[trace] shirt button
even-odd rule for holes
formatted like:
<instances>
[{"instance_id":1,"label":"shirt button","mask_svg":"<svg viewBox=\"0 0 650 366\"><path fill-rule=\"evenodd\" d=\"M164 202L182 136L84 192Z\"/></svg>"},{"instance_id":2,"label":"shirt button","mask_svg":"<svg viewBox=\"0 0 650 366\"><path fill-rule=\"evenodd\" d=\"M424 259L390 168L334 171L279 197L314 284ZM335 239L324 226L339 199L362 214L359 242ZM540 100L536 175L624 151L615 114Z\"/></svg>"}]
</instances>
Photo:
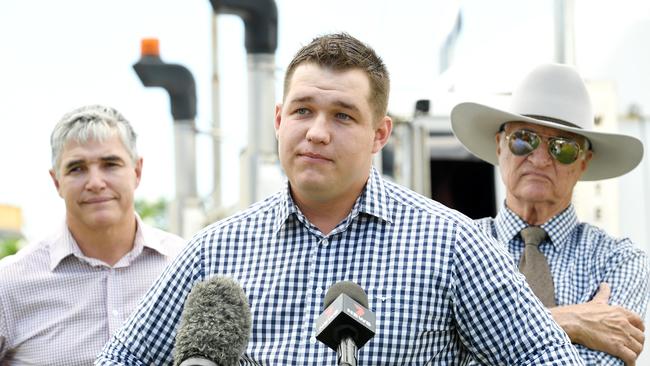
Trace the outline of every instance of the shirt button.
<instances>
[{"instance_id":1,"label":"shirt button","mask_svg":"<svg viewBox=\"0 0 650 366\"><path fill-rule=\"evenodd\" d=\"M310 339L310 343L312 344L316 344L317 341L315 337L313 335Z\"/></svg>"},{"instance_id":2,"label":"shirt button","mask_svg":"<svg viewBox=\"0 0 650 366\"><path fill-rule=\"evenodd\" d=\"M319 295L321 295L323 293L323 289L320 287L319 286L316 290L316 294Z\"/></svg>"},{"instance_id":3,"label":"shirt button","mask_svg":"<svg viewBox=\"0 0 650 366\"><path fill-rule=\"evenodd\" d=\"M321 240L321 244L324 246L328 246L329 244L329 242L327 238L325 238Z\"/></svg>"},{"instance_id":4,"label":"shirt button","mask_svg":"<svg viewBox=\"0 0 650 366\"><path fill-rule=\"evenodd\" d=\"M114 317L118 317L119 316L119 312L118 310L114 310L113 309L112 314Z\"/></svg>"}]
</instances>

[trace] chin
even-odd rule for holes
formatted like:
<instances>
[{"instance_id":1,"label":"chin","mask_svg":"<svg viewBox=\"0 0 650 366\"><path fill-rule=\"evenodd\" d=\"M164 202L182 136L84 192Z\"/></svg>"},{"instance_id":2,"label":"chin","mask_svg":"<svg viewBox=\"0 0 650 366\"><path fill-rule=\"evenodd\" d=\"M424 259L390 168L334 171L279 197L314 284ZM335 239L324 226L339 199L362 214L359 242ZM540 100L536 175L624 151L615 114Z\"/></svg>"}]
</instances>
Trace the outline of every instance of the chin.
<instances>
[{"instance_id":1,"label":"chin","mask_svg":"<svg viewBox=\"0 0 650 366\"><path fill-rule=\"evenodd\" d=\"M533 203L542 202L548 202L551 200L552 196L549 192L536 190L526 190L528 191L523 191L523 193L519 195L523 200Z\"/></svg>"},{"instance_id":2,"label":"chin","mask_svg":"<svg viewBox=\"0 0 650 366\"><path fill-rule=\"evenodd\" d=\"M296 175L294 180L295 184L305 189L310 189L311 186L314 189L327 189L331 185L336 183L331 180L330 175L323 173L311 171L307 172L304 172Z\"/></svg>"},{"instance_id":3,"label":"chin","mask_svg":"<svg viewBox=\"0 0 650 366\"><path fill-rule=\"evenodd\" d=\"M88 226L96 229L107 228L118 224L122 215L117 213L101 212L102 213L97 213L93 215L89 215L85 220Z\"/></svg>"}]
</instances>

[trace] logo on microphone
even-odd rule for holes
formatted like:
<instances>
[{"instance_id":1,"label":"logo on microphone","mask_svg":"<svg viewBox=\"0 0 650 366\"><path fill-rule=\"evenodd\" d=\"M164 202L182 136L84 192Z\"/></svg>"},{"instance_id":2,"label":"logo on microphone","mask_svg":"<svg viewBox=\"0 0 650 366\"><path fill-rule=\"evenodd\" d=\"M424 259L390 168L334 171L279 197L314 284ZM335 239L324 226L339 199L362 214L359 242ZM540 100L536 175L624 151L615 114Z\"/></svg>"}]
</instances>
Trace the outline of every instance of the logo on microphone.
<instances>
[{"instance_id":1,"label":"logo on microphone","mask_svg":"<svg viewBox=\"0 0 650 366\"><path fill-rule=\"evenodd\" d=\"M362 307L360 305L354 304L356 311L353 311L353 309L349 307L345 309L345 312L349 314L353 318L370 328L372 327L372 324L364 317L366 310Z\"/></svg>"},{"instance_id":2,"label":"logo on microphone","mask_svg":"<svg viewBox=\"0 0 650 366\"><path fill-rule=\"evenodd\" d=\"M355 305L356 309L355 314L359 316L360 317L364 316L365 312L365 309L362 307L356 304Z\"/></svg>"},{"instance_id":3,"label":"logo on microphone","mask_svg":"<svg viewBox=\"0 0 650 366\"><path fill-rule=\"evenodd\" d=\"M325 309L324 313L327 317L331 316L334 312L334 308L331 306Z\"/></svg>"}]
</instances>

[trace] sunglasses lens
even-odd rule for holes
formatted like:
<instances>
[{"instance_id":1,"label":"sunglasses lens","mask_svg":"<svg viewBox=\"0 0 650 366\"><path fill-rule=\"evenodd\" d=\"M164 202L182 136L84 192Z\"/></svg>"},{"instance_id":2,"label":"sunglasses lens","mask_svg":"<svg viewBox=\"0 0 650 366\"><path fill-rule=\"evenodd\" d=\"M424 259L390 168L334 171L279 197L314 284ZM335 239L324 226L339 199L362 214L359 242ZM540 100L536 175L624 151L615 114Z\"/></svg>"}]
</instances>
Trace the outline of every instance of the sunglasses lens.
<instances>
[{"instance_id":1,"label":"sunglasses lens","mask_svg":"<svg viewBox=\"0 0 650 366\"><path fill-rule=\"evenodd\" d=\"M512 153L519 156L525 155L530 153L535 150L538 146L540 142L539 136L532 132L523 130L519 130L512 133L509 139L509 147Z\"/></svg>"},{"instance_id":2,"label":"sunglasses lens","mask_svg":"<svg viewBox=\"0 0 650 366\"><path fill-rule=\"evenodd\" d=\"M549 141L549 153L559 162L565 164L570 164L577 160L579 153L580 149L578 143L572 140L560 138L556 138Z\"/></svg>"}]
</instances>

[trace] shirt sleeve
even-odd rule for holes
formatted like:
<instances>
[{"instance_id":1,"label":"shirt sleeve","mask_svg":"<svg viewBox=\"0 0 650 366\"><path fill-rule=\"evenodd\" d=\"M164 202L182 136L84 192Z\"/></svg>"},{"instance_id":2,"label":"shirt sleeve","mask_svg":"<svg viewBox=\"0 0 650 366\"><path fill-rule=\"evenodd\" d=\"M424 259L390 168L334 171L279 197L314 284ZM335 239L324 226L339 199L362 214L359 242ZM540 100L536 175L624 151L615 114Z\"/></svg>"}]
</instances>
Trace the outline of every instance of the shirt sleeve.
<instances>
[{"instance_id":1,"label":"shirt sleeve","mask_svg":"<svg viewBox=\"0 0 650 366\"><path fill-rule=\"evenodd\" d=\"M609 259L604 276L604 281L610 284L612 291L609 302L610 305L617 305L623 307L636 313L643 318L646 314L647 306L650 296L649 290L650 276L649 264L647 255L642 251L634 246L629 239L624 239L617 245L618 249L613 252Z\"/></svg>"},{"instance_id":2,"label":"shirt sleeve","mask_svg":"<svg viewBox=\"0 0 650 366\"><path fill-rule=\"evenodd\" d=\"M454 265L453 299L457 325L462 342L466 345L475 360L481 364L504 365L584 365L582 360L566 335L552 319L550 315L526 284L523 276L518 272L505 248L469 223L457 229Z\"/></svg>"},{"instance_id":3,"label":"shirt sleeve","mask_svg":"<svg viewBox=\"0 0 650 366\"><path fill-rule=\"evenodd\" d=\"M5 310L7 308L1 299L5 296L2 296L2 290L0 287L0 361L2 361L8 351L9 330L8 327Z\"/></svg>"},{"instance_id":4,"label":"shirt sleeve","mask_svg":"<svg viewBox=\"0 0 650 366\"><path fill-rule=\"evenodd\" d=\"M192 241L165 270L139 303L137 307L124 324L111 338L95 361L95 365L156 365L171 364L173 358L172 354L177 326L180 321L184 303L186 298L194 284L203 280L204 274L204 248L200 241Z\"/></svg>"},{"instance_id":5,"label":"shirt sleeve","mask_svg":"<svg viewBox=\"0 0 650 366\"><path fill-rule=\"evenodd\" d=\"M643 319L645 315L649 298L649 291L650 273L647 255L639 249L634 247L633 243L628 238L617 242L614 251L608 246L603 246L603 250L607 249L610 253L601 278L610 285L612 292L608 304L620 306L636 313ZM604 352L595 350L577 344L578 352L588 365L609 365L624 366L623 360Z\"/></svg>"},{"instance_id":6,"label":"shirt sleeve","mask_svg":"<svg viewBox=\"0 0 650 366\"><path fill-rule=\"evenodd\" d=\"M601 351L597 351L586 347L582 345L576 344L575 346L586 365L611 366L624 366L624 362L620 359L616 357Z\"/></svg>"}]
</instances>

